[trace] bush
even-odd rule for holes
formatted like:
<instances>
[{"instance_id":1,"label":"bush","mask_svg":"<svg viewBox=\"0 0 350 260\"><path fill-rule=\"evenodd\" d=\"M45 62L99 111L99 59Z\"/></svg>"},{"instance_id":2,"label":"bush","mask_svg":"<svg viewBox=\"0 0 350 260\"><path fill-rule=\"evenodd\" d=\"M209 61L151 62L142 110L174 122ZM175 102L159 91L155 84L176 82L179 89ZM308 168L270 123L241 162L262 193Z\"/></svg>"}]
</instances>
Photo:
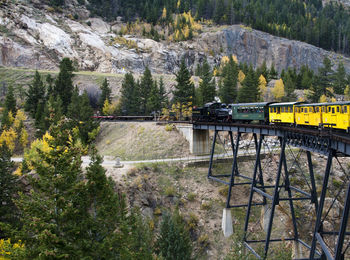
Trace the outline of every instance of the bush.
<instances>
[{"instance_id":1,"label":"bush","mask_svg":"<svg viewBox=\"0 0 350 260\"><path fill-rule=\"evenodd\" d=\"M174 128L175 127L171 124L167 124L165 127L165 130L168 131L172 131Z\"/></svg>"},{"instance_id":2,"label":"bush","mask_svg":"<svg viewBox=\"0 0 350 260\"><path fill-rule=\"evenodd\" d=\"M192 192L188 193L187 198L187 200L193 202L195 200L196 196L196 194L194 193L190 193Z\"/></svg>"},{"instance_id":3,"label":"bush","mask_svg":"<svg viewBox=\"0 0 350 260\"><path fill-rule=\"evenodd\" d=\"M174 197L176 193L175 188L173 186L169 186L168 188L167 186L164 192L166 196L170 197Z\"/></svg>"},{"instance_id":4,"label":"bush","mask_svg":"<svg viewBox=\"0 0 350 260\"><path fill-rule=\"evenodd\" d=\"M164 259L183 260L191 259L192 250L192 246L188 230L186 230L184 221L177 211L173 214L167 213L163 215L163 218L160 229L160 234L156 242L156 250L159 256L163 257Z\"/></svg>"}]
</instances>

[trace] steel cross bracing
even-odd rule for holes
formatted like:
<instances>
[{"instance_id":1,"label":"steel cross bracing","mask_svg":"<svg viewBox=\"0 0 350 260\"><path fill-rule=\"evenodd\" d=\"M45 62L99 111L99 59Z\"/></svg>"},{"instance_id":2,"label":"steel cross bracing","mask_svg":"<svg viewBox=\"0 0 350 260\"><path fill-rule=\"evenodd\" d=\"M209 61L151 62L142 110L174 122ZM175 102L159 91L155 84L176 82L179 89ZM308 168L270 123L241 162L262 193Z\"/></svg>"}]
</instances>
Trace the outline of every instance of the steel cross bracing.
<instances>
[{"instance_id":1,"label":"steel cross bracing","mask_svg":"<svg viewBox=\"0 0 350 260\"><path fill-rule=\"evenodd\" d=\"M243 243L257 259L267 259L271 242L292 241L299 245L303 246L308 253L307 257L298 255L293 259L345 259L345 254L350 245L349 239L350 234L347 230L350 206L350 179L344 169L344 175L348 178L334 198L329 209L325 207L326 195L328 191L332 162L340 156L350 156L350 144L337 136L329 134L323 134L317 131L308 131L304 133L299 129L279 128L268 126L232 125L200 124L193 124L193 129L210 130L214 131L208 174L209 179L228 185L228 193L226 203L226 208L247 207L244 228ZM274 185L266 185L264 181L264 168L262 164L262 158L266 155L261 151L267 136L277 136L279 141L279 154L278 165ZM295 210L295 201L307 201L314 205L315 222L313 231L311 246L300 238ZM213 174L213 166L216 141L219 133L228 132L232 150L232 164L231 173ZM308 173L304 175L310 190L306 191L291 185L289 171L294 167L300 167L297 157L294 152L290 152L294 158L292 166L288 168L286 156L287 146L299 147L300 151L304 151L307 159ZM255 159L252 176L242 174L238 166L240 147L242 134L251 133L254 145ZM276 216L276 207L284 201L288 203L292 224L290 237L273 237L273 223ZM254 206L269 206L267 226L264 239L250 239L251 213ZM337 230L325 230L323 226L326 218L335 202L341 194L345 194L341 222ZM322 154L328 157L322 183L321 194L317 196L317 191L311 152ZM238 185L250 185L248 204L231 205L233 187ZM325 241L327 236L335 236L336 242L332 248ZM264 245L263 253L258 254L253 247L259 243ZM263 198L258 202L253 199L256 194ZM237 137L232 136L234 131Z\"/></svg>"}]
</instances>

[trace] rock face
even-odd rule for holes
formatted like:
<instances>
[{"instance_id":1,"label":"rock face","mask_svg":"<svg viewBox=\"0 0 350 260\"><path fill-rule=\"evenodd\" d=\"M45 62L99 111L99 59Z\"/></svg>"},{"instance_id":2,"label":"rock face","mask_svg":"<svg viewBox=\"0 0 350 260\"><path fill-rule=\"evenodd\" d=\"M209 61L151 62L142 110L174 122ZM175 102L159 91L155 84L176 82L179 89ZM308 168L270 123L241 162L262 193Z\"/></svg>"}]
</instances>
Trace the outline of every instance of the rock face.
<instances>
[{"instance_id":1,"label":"rock face","mask_svg":"<svg viewBox=\"0 0 350 260\"><path fill-rule=\"evenodd\" d=\"M222 56L233 54L237 56L239 62L251 63L255 66L260 66L265 60L268 66L274 63L278 71L291 67L299 68L305 63L315 71L321 66L323 58L327 55L333 62L335 67L339 60L343 61L347 72L350 72L350 59L341 56L301 42L284 39L238 25L232 26L216 31L208 29L193 41L174 43L164 42L157 42L150 39L138 38L130 35L123 38L134 44L118 44L113 41L117 36L113 29L116 25L111 25L98 18L89 18L79 22L73 20L63 14L47 13L48 7L28 4L23 1L15 4L8 4L0 7L0 65L14 67L25 67L37 69L57 69L60 60L64 57L69 57L74 60L81 70L86 70L110 73L124 73L128 71L142 73L147 65L153 73L166 74L172 74L176 72L183 57L193 71L197 64L207 58L212 66L219 65ZM87 10L78 10L82 17L88 18Z\"/></svg>"},{"instance_id":2,"label":"rock face","mask_svg":"<svg viewBox=\"0 0 350 260\"><path fill-rule=\"evenodd\" d=\"M344 57L335 53L326 51L306 43L295 41L273 36L269 34L254 30L248 30L237 25L229 28L225 29L220 33L224 39L221 40L226 44L226 49L228 53L232 53L236 55L239 61L243 61L247 63L256 64L262 64L265 59L268 67L273 63L275 64L276 68L280 71L289 67L293 67L300 69L302 65L306 64L312 69L317 71L317 70L322 64L324 57L329 57L335 66L341 59L348 72L350 71L350 62L349 58Z\"/></svg>"}]
</instances>

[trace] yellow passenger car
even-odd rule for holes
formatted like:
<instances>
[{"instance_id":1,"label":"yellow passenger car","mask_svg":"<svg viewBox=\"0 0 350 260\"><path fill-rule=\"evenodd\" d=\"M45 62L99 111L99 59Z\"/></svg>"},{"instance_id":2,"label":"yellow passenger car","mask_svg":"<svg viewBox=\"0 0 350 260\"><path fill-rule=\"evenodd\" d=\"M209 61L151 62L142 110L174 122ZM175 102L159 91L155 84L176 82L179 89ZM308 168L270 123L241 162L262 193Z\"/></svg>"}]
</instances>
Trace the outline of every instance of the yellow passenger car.
<instances>
[{"instance_id":1,"label":"yellow passenger car","mask_svg":"<svg viewBox=\"0 0 350 260\"><path fill-rule=\"evenodd\" d=\"M322 122L322 109L323 103L318 103L314 104L305 104L297 105L295 108L295 121L296 125L305 125L315 127L319 127Z\"/></svg>"},{"instance_id":2,"label":"yellow passenger car","mask_svg":"<svg viewBox=\"0 0 350 260\"><path fill-rule=\"evenodd\" d=\"M347 102L343 102L325 103L322 104L322 126L325 127L329 127L346 130L348 133L350 129L350 103L348 100Z\"/></svg>"},{"instance_id":3,"label":"yellow passenger car","mask_svg":"<svg viewBox=\"0 0 350 260\"><path fill-rule=\"evenodd\" d=\"M275 103L270 105L269 108L269 119L270 123L281 124L294 124L295 122L294 111L295 113L295 106L302 103L303 102L289 102L285 103Z\"/></svg>"}]
</instances>

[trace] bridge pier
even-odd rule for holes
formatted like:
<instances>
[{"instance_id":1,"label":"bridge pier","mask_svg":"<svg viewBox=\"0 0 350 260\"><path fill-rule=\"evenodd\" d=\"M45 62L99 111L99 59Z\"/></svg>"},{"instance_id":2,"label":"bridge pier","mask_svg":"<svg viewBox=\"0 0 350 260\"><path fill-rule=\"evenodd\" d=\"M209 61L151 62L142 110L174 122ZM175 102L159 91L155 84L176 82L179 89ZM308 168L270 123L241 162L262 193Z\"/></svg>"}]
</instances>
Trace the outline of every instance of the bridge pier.
<instances>
[{"instance_id":1,"label":"bridge pier","mask_svg":"<svg viewBox=\"0 0 350 260\"><path fill-rule=\"evenodd\" d=\"M189 145L190 153L194 155L207 155L210 153L209 136L209 130L199 130L195 129L190 125L178 125L175 127L179 130L189 143Z\"/></svg>"}]
</instances>

